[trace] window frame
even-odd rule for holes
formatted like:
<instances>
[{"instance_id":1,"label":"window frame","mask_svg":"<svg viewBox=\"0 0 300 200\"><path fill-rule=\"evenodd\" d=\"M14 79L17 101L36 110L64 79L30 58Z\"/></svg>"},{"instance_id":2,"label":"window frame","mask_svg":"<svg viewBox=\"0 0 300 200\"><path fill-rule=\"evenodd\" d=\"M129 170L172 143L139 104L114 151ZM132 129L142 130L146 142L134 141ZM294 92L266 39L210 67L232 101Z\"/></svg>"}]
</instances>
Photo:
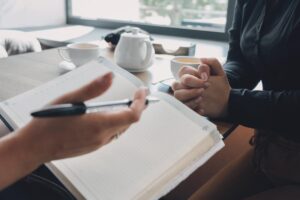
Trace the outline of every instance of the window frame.
<instances>
[{"instance_id":1,"label":"window frame","mask_svg":"<svg viewBox=\"0 0 300 200\"><path fill-rule=\"evenodd\" d=\"M157 25L148 24L135 22L127 22L115 20L107 19L100 19L94 20L88 19L72 16L72 0L66 0L66 14L67 24L77 24L91 26L108 29L115 29L126 25L133 26L137 26L153 34L158 34L174 36L185 37L199 39L211 40L220 41L228 41L228 31L232 24L234 8L236 0L228 0L227 17L225 28L225 32L220 32L208 30L204 30L177 27Z\"/></svg>"}]
</instances>

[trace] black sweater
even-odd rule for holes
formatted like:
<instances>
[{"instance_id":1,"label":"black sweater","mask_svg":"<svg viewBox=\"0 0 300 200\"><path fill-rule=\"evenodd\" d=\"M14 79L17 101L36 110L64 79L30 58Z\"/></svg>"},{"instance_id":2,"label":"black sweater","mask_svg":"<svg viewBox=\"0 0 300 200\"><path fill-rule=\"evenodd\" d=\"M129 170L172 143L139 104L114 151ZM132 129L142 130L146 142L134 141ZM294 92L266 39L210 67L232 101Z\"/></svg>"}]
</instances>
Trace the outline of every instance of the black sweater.
<instances>
[{"instance_id":1,"label":"black sweater","mask_svg":"<svg viewBox=\"0 0 300 200\"><path fill-rule=\"evenodd\" d=\"M229 121L247 126L253 128L269 131L280 134L286 138L300 141L300 0L280 0L274 7L270 7L268 0L237 0L235 11L233 24L230 33L230 46L227 61L224 67L228 77L232 89L230 96L228 110L228 117ZM260 80L263 84L263 91L251 91Z\"/></svg>"}]
</instances>

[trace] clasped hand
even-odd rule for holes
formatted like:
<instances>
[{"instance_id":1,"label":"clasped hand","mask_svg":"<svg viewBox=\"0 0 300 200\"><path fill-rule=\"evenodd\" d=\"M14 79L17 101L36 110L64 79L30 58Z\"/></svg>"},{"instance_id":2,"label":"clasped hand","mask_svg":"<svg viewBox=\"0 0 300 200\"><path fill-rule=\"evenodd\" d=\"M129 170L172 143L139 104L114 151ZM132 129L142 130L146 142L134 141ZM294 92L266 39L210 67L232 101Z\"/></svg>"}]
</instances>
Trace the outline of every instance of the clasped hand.
<instances>
[{"instance_id":1,"label":"clasped hand","mask_svg":"<svg viewBox=\"0 0 300 200\"><path fill-rule=\"evenodd\" d=\"M227 77L220 63L217 59L211 58L202 58L198 69L188 66L184 66L180 69L179 74L180 79L172 84L172 89L173 89L175 98L176 98L201 115L213 118L226 117L230 91L231 89Z\"/></svg>"}]
</instances>

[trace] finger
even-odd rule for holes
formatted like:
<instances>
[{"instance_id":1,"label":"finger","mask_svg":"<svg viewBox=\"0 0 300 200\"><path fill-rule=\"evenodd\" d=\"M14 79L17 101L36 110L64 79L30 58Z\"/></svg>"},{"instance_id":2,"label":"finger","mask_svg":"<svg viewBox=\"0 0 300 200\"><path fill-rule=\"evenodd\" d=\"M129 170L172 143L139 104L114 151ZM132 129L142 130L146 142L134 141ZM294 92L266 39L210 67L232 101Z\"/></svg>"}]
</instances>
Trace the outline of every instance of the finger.
<instances>
[{"instance_id":1,"label":"finger","mask_svg":"<svg viewBox=\"0 0 300 200\"><path fill-rule=\"evenodd\" d=\"M221 75L221 76L225 75L225 73L222 66L218 60L214 58L202 58L201 61L202 62L205 64L209 65L209 66L211 70L211 74L214 75Z\"/></svg>"},{"instance_id":2,"label":"finger","mask_svg":"<svg viewBox=\"0 0 300 200\"><path fill-rule=\"evenodd\" d=\"M206 64L200 64L198 68L198 72L200 77L201 77L202 80L207 81L210 75L210 67Z\"/></svg>"},{"instance_id":3,"label":"finger","mask_svg":"<svg viewBox=\"0 0 300 200\"><path fill-rule=\"evenodd\" d=\"M197 112L200 102L201 104L202 99L201 95L200 97L194 99L186 102L184 104L193 110L196 110Z\"/></svg>"},{"instance_id":4,"label":"finger","mask_svg":"<svg viewBox=\"0 0 300 200\"><path fill-rule=\"evenodd\" d=\"M174 91L184 89L190 89L190 87L188 87L177 81L175 81L172 85L172 90Z\"/></svg>"},{"instance_id":5,"label":"finger","mask_svg":"<svg viewBox=\"0 0 300 200\"><path fill-rule=\"evenodd\" d=\"M121 111L118 111L100 114L103 115L98 118L102 120L101 123L98 123L99 129L99 130L116 128L124 126L129 126L134 123L138 121L140 118L140 114L135 112L130 108L126 108ZM111 136L116 134L117 133L111 132L110 135Z\"/></svg>"},{"instance_id":6,"label":"finger","mask_svg":"<svg viewBox=\"0 0 300 200\"><path fill-rule=\"evenodd\" d=\"M196 111L198 113L203 116L206 116L206 113L204 109L200 106L199 106Z\"/></svg>"},{"instance_id":7,"label":"finger","mask_svg":"<svg viewBox=\"0 0 300 200\"><path fill-rule=\"evenodd\" d=\"M195 110L197 113L203 116L206 116L206 112L205 109L206 105L203 100L206 98L203 96L202 96L197 100L196 100L198 104L197 108Z\"/></svg>"},{"instance_id":8,"label":"finger","mask_svg":"<svg viewBox=\"0 0 300 200\"><path fill-rule=\"evenodd\" d=\"M129 126L124 126L118 129L120 130L117 132L117 134L122 135L128 130Z\"/></svg>"},{"instance_id":9,"label":"finger","mask_svg":"<svg viewBox=\"0 0 300 200\"><path fill-rule=\"evenodd\" d=\"M201 79L191 75L187 74L184 75L180 78L180 82L184 85L188 87L195 88L204 88L205 86L205 82L207 81L204 81Z\"/></svg>"},{"instance_id":10,"label":"finger","mask_svg":"<svg viewBox=\"0 0 300 200\"><path fill-rule=\"evenodd\" d=\"M145 104L147 91L145 89L141 89L136 92L133 102L129 108L126 108L119 111L102 113L98 113L98 117L101 122L103 123L99 124L99 129L108 128L118 127L122 126L129 125L138 121L139 120L142 113L145 108Z\"/></svg>"},{"instance_id":11,"label":"finger","mask_svg":"<svg viewBox=\"0 0 300 200\"><path fill-rule=\"evenodd\" d=\"M112 83L113 75L111 72L108 73L98 78L78 89L74 91L68 93L63 96L52 102L52 104L60 104L64 103L81 102L94 98L102 94L110 87Z\"/></svg>"},{"instance_id":12,"label":"finger","mask_svg":"<svg viewBox=\"0 0 300 200\"><path fill-rule=\"evenodd\" d=\"M185 85L180 82L177 81L173 83L171 87L174 92L177 90L188 89L193 89L193 87L189 87ZM203 88L206 89L210 86L210 83L208 82L204 82L203 86L204 84Z\"/></svg>"},{"instance_id":13,"label":"finger","mask_svg":"<svg viewBox=\"0 0 300 200\"><path fill-rule=\"evenodd\" d=\"M146 98L148 90L146 88L142 88L140 89L136 92L134 97L133 102L130 107L130 108L134 113L138 114L138 119L145 108L145 106Z\"/></svg>"},{"instance_id":14,"label":"finger","mask_svg":"<svg viewBox=\"0 0 300 200\"><path fill-rule=\"evenodd\" d=\"M108 141L109 142L110 142L115 139L119 139L117 138L121 136L128 130L129 126L124 126L122 127L117 129L109 132L112 133L108 135L110 135L110 137Z\"/></svg>"},{"instance_id":15,"label":"finger","mask_svg":"<svg viewBox=\"0 0 300 200\"><path fill-rule=\"evenodd\" d=\"M204 88L199 88L201 89L196 88L198 89L188 89L176 90L174 93L175 98L176 98L181 101L185 102L186 101L190 101L188 100L194 99L198 97L204 92Z\"/></svg>"},{"instance_id":16,"label":"finger","mask_svg":"<svg viewBox=\"0 0 300 200\"><path fill-rule=\"evenodd\" d=\"M187 74L200 78L198 71L198 70L191 66L184 66L182 67L181 67L178 73L178 76L181 77L186 74Z\"/></svg>"}]
</instances>

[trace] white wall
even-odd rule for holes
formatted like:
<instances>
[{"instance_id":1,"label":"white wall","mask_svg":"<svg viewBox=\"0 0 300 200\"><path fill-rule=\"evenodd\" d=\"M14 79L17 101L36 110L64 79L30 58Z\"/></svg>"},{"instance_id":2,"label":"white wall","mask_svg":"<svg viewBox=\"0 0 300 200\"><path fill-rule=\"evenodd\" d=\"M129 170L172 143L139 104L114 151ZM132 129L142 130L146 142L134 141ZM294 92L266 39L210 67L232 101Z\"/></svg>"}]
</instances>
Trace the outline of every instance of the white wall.
<instances>
[{"instance_id":1,"label":"white wall","mask_svg":"<svg viewBox=\"0 0 300 200\"><path fill-rule=\"evenodd\" d=\"M78 0L72 2L72 11L74 15L78 16L82 16L90 18L109 18L117 20L135 20L135 21L140 19L140 5L139 0Z\"/></svg>"},{"instance_id":2,"label":"white wall","mask_svg":"<svg viewBox=\"0 0 300 200\"><path fill-rule=\"evenodd\" d=\"M0 29L9 28L31 27L38 26L45 26L58 25L65 24L66 20L65 13L65 0L0 0Z\"/></svg>"}]
</instances>

